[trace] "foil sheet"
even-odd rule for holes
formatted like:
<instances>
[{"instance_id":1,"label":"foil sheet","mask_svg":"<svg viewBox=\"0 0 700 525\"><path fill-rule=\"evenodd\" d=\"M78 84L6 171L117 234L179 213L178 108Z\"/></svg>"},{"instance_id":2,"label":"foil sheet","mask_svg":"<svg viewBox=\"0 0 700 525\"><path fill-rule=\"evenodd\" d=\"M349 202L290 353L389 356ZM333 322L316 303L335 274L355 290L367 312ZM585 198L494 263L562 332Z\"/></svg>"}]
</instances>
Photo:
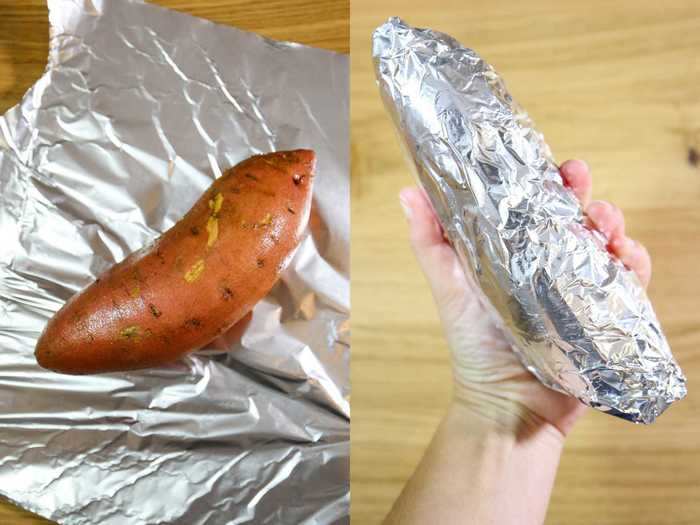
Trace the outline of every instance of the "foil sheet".
<instances>
[{"instance_id":1,"label":"foil sheet","mask_svg":"<svg viewBox=\"0 0 700 525\"><path fill-rule=\"evenodd\" d=\"M685 377L673 358L654 311L636 275L607 253L605 237L587 228L579 201L563 184L547 145L524 111L513 101L500 77L481 57L449 36L429 29L414 28L395 17L374 31L373 54L381 94L445 232L459 256L467 275L479 284L482 301L508 337L525 367L547 386L570 395L599 410L638 423L650 423L672 403L686 395Z\"/></svg>"},{"instance_id":2,"label":"foil sheet","mask_svg":"<svg viewBox=\"0 0 700 525\"><path fill-rule=\"evenodd\" d=\"M349 215L348 57L291 43L278 42L140 2L125 0L49 0L51 35L48 69L17 106L0 118L0 494L28 509L64 524L145 524L348 523L349 505ZM241 338L225 336L173 366L139 372L88 376L64 376L38 368L32 351L44 324L61 305L105 270L173 225L222 171L253 154L292 148L313 148L318 157L312 216L308 232L279 283L255 309L253 319Z\"/></svg>"}]
</instances>

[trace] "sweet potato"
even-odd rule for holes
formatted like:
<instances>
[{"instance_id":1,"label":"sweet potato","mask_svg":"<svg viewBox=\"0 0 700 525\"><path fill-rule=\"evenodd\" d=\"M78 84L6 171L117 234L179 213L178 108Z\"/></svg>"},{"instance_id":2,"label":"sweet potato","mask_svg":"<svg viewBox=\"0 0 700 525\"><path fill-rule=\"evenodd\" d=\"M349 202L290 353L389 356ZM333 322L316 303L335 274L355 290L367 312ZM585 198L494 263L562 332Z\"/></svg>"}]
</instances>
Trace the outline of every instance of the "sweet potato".
<instances>
[{"instance_id":1,"label":"sweet potato","mask_svg":"<svg viewBox=\"0 0 700 525\"><path fill-rule=\"evenodd\" d=\"M96 281L68 301L48 323L36 346L35 355L41 367L69 374L83 374L140 369L169 363L206 344L240 320L269 292L297 245L309 218L315 157L312 151L299 150L254 156L230 169L210 187L181 220L149 246L135 252L100 276Z\"/></svg>"}]
</instances>

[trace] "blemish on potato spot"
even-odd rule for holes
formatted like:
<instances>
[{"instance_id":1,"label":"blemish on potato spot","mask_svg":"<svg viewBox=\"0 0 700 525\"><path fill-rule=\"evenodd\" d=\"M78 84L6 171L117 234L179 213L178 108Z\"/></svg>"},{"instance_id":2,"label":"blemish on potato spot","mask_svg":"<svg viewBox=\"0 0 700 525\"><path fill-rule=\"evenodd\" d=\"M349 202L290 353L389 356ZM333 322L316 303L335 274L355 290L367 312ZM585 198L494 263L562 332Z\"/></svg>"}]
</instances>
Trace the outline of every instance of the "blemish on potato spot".
<instances>
[{"instance_id":1,"label":"blemish on potato spot","mask_svg":"<svg viewBox=\"0 0 700 525\"><path fill-rule=\"evenodd\" d=\"M138 338L140 334L140 327L137 325L132 325L127 327L126 327L120 331L120 337L130 340Z\"/></svg>"},{"instance_id":2,"label":"blemish on potato spot","mask_svg":"<svg viewBox=\"0 0 700 525\"><path fill-rule=\"evenodd\" d=\"M258 178L250 173L245 173L245 177L251 180L258 182L259 180Z\"/></svg>"},{"instance_id":3,"label":"blemish on potato spot","mask_svg":"<svg viewBox=\"0 0 700 525\"><path fill-rule=\"evenodd\" d=\"M291 214L295 214L296 213L294 209L293 209L291 205L288 205L287 207L287 211L291 213Z\"/></svg>"},{"instance_id":4,"label":"blemish on potato spot","mask_svg":"<svg viewBox=\"0 0 700 525\"><path fill-rule=\"evenodd\" d=\"M299 185L302 183L303 183L305 176L301 174L296 174L294 175L293 176L293 181L295 185Z\"/></svg>"},{"instance_id":5,"label":"blemish on potato spot","mask_svg":"<svg viewBox=\"0 0 700 525\"><path fill-rule=\"evenodd\" d=\"M162 312L152 303L149 304L149 309L151 313L155 318L159 318L162 314Z\"/></svg>"},{"instance_id":6,"label":"blemish on potato spot","mask_svg":"<svg viewBox=\"0 0 700 525\"><path fill-rule=\"evenodd\" d=\"M196 226L194 226L190 228L190 230L191 234L195 236L199 235L200 231L198 227Z\"/></svg>"},{"instance_id":7,"label":"blemish on potato spot","mask_svg":"<svg viewBox=\"0 0 700 525\"><path fill-rule=\"evenodd\" d=\"M224 198L220 192L216 192L214 198L209 200L209 206L211 213L207 221L206 228L208 234L207 247L211 248L218 238L219 229L218 224L218 214L221 210Z\"/></svg>"},{"instance_id":8,"label":"blemish on potato spot","mask_svg":"<svg viewBox=\"0 0 700 525\"><path fill-rule=\"evenodd\" d=\"M197 280L202 274L204 270L205 266L205 261L202 259L198 259L186 273L185 272L184 278L186 282L191 283Z\"/></svg>"},{"instance_id":9,"label":"blemish on potato spot","mask_svg":"<svg viewBox=\"0 0 700 525\"><path fill-rule=\"evenodd\" d=\"M189 327L196 328L200 327L202 324L201 320L196 318L190 318L192 319L188 319L185 321L185 325Z\"/></svg>"},{"instance_id":10,"label":"blemish on potato spot","mask_svg":"<svg viewBox=\"0 0 700 525\"><path fill-rule=\"evenodd\" d=\"M223 202L223 195L219 192L217 192L213 199L209 199L209 207L212 211L212 215L218 213L221 209Z\"/></svg>"},{"instance_id":11,"label":"blemish on potato spot","mask_svg":"<svg viewBox=\"0 0 700 525\"><path fill-rule=\"evenodd\" d=\"M224 300L229 300L234 297L233 296L233 292L229 287L225 286L221 288L221 290L222 296Z\"/></svg>"},{"instance_id":12,"label":"blemish on potato spot","mask_svg":"<svg viewBox=\"0 0 700 525\"><path fill-rule=\"evenodd\" d=\"M213 215L208 218L206 227L208 235L207 246L208 248L212 247L218 238L218 234L219 230L218 225L218 219Z\"/></svg>"},{"instance_id":13,"label":"blemish on potato spot","mask_svg":"<svg viewBox=\"0 0 700 525\"><path fill-rule=\"evenodd\" d=\"M258 258L256 262L257 267L259 268L263 268L265 265L264 260L260 258Z\"/></svg>"}]
</instances>

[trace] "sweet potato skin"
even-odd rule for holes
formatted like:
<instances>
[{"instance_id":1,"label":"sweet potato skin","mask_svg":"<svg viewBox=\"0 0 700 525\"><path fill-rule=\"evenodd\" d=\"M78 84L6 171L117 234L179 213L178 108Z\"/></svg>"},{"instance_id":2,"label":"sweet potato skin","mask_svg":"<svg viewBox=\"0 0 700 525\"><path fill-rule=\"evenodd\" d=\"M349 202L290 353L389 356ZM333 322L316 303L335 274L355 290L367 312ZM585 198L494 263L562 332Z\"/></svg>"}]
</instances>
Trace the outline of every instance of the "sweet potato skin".
<instances>
[{"instance_id":1,"label":"sweet potato skin","mask_svg":"<svg viewBox=\"0 0 700 525\"><path fill-rule=\"evenodd\" d=\"M232 168L212 184L183 218L152 244L131 254L66 303L48 323L37 344L35 352L38 363L45 368L68 374L85 374L141 369L169 363L206 344L240 320L269 292L298 244L310 213L315 154L309 150L294 150L251 157Z\"/></svg>"}]
</instances>

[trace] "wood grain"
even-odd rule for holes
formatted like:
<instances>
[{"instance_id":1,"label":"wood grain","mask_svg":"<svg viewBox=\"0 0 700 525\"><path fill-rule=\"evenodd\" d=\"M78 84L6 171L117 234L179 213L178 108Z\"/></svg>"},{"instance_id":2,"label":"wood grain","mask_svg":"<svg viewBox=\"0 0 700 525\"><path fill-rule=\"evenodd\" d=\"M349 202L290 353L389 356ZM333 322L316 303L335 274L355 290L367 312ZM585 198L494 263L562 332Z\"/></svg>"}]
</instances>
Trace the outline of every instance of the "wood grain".
<instances>
[{"instance_id":1,"label":"wood grain","mask_svg":"<svg viewBox=\"0 0 700 525\"><path fill-rule=\"evenodd\" d=\"M700 402L700 331L698 262L700 258L700 167L693 164L693 150L700 150L700 6L696 1L620 1L560 2L555 0L440 2L352 0L351 14L353 182L352 203L353 409L352 438L352 521L359 525L379 524L417 463L440 418L450 394L451 382L448 354L427 287L408 248L406 226L396 198L400 188L413 183L375 86L370 56L370 32L388 17L397 14L413 24L447 31L486 57L501 72L515 98L531 113L559 160L584 157L593 168L595 197L613 201L625 210L629 233L649 246L656 267L650 294L675 353L689 379L690 395L649 427L636 426L590 410L568 439L547 519L548 524L584 525L695 524L700 521Z\"/></svg>"},{"instance_id":2,"label":"wood grain","mask_svg":"<svg viewBox=\"0 0 700 525\"><path fill-rule=\"evenodd\" d=\"M349 0L268 0L261 2L254 0L156 0L155 3L224 24L255 32L274 39L292 41L345 53L349 51ZM0 114L17 104L25 93L44 71L48 52L48 15L45 0L0 0ZM52 523L15 507L9 503L0 502L0 525L26 525Z\"/></svg>"},{"instance_id":3,"label":"wood grain","mask_svg":"<svg viewBox=\"0 0 700 525\"><path fill-rule=\"evenodd\" d=\"M261 2L254 0L156 0L151 3L171 8L220 23L259 33L267 37L279 40L287 40L344 53L349 52L349 0L268 0ZM0 113L18 102L24 94L43 72L48 52L48 13L45 0L0 0Z\"/></svg>"}]
</instances>

